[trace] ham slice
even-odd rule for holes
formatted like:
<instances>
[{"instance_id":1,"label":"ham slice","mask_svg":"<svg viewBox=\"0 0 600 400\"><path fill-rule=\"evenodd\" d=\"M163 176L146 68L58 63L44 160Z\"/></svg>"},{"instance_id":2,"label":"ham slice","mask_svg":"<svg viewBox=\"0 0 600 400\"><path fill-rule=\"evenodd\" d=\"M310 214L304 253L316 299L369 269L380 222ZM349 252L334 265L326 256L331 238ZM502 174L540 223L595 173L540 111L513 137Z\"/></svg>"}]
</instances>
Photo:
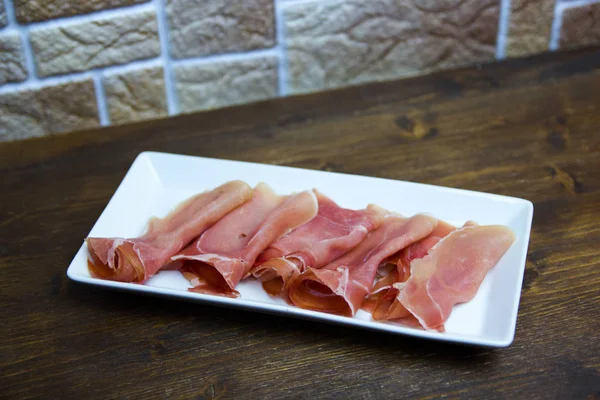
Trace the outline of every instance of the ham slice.
<instances>
[{"instance_id":1,"label":"ham slice","mask_svg":"<svg viewBox=\"0 0 600 400\"><path fill-rule=\"evenodd\" d=\"M425 238L407 247L400 252L385 261L388 266L389 272L382 277L374 286L369 297L363 304L363 308L372 313L373 319L378 320L393 320L408 317L411 313L397 300L398 290L393 287L394 283L405 282L410 276L410 267L412 260L424 257L429 251L433 247L444 237L457 228L439 219L436 228Z\"/></svg>"},{"instance_id":2,"label":"ham slice","mask_svg":"<svg viewBox=\"0 0 600 400\"><path fill-rule=\"evenodd\" d=\"M318 214L314 219L289 233L269 246L260 256L253 270L253 275L262 281L263 287L270 295L279 295L289 282L308 267L315 269L320 268L341 256L360 243L370 231L377 228L382 222L387 211L375 205L370 205L364 210L351 210L340 207L332 200L314 189L318 202Z\"/></svg>"},{"instance_id":3,"label":"ham slice","mask_svg":"<svg viewBox=\"0 0 600 400\"><path fill-rule=\"evenodd\" d=\"M154 218L149 222L147 231L142 237L129 239L119 238L96 238L90 237L86 239L90 258L88 264L90 272L93 276L105 279L127 282L142 283L154 274L174 255L190 242L232 210L239 206L251 197L252 189L243 181L232 181L208 192L202 193L192 197L181 204L173 211L163 219Z\"/></svg>"},{"instance_id":4,"label":"ham slice","mask_svg":"<svg viewBox=\"0 0 600 400\"><path fill-rule=\"evenodd\" d=\"M359 245L349 252L321 269L308 269L290 283L289 298L298 307L348 316L353 316L357 312L366 296L370 292L378 268L382 261L406 247L430 234L437 225L437 219L424 215L417 215L407 219L394 214L389 214L385 218L381 226L367 235L365 239Z\"/></svg>"},{"instance_id":5,"label":"ham slice","mask_svg":"<svg viewBox=\"0 0 600 400\"><path fill-rule=\"evenodd\" d=\"M226 216L206 232L194 243L172 258L175 261L184 261L182 271L194 286L190 291L236 297L240 294L235 289L239 281L248 275L258 255L273 242L316 216L318 209L317 199L311 190L285 197L275 194L267 184L259 184L253 191L252 199Z\"/></svg>"},{"instance_id":6,"label":"ham slice","mask_svg":"<svg viewBox=\"0 0 600 400\"><path fill-rule=\"evenodd\" d=\"M469 224L450 233L436 244L425 257L411 261L411 276L405 283L395 283L394 286L399 292L397 299L426 329L442 331L454 305L469 301L474 297L487 273L494 267L510 247L515 238L514 234L509 228L502 226L479 226Z\"/></svg>"}]
</instances>

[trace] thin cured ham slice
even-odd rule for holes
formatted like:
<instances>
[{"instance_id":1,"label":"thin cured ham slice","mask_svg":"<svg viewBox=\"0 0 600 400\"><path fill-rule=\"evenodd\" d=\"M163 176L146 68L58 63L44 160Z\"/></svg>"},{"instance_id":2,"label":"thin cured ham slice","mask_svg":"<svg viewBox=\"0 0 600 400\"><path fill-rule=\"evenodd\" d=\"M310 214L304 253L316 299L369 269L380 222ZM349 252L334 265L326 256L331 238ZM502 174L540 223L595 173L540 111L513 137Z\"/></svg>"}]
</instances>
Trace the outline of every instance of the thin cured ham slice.
<instances>
[{"instance_id":1,"label":"thin cured ham slice","mask_svg":"<svg viewBox=\"0 0 600 400\"><path fill-rule=\"evenodd\" d=\"M183 262L184 264L181 270L194 286L195 291L214 294L235 295L234 287L244 275L245 266L242 257L242 253L266 219L283 201L283 197L275 194L269 186L261 183L253 191L251 199L243 205L222 219L210 229L205 232L197 241L172 258L175 261Z\"/></svg>"},{"instance_id":2,"label":"thin cured ham slice","mask_svg":"<svg viewBox=\"0 0 600 400\"><path fill-rule=\"evenodd\" d=\"M370 205L365 210L353 210L341 208L333 200L315 190L318 202L318 213L316 217L270 245L260 256L252 272L255 277L262 281L263 287L269 294L274 295L280 294L288 282L308 268L320 268L341 256L359 244L368 233L379 226L388 212L378 206Z\"/></svg>"},{"instance_id":3,"label":"thin cured ham slice","mask_svg":"<svg viewBox=\"0 0 600 400\"><path fill-rule=\"evenodd\" d=\"M398 289L393 287L393 284L407 281L410 276L410 267L412 260L424 257L429 251L433 247L444 237L457 228L439 219L438 224L434 230L425 238L407 247L395 255L386 260L389 272L382 277L374 286L369 297L363 304L363 308L372 313L373 319L378 320L391 320L403 318L410 316L410 312L404 308L397 298L398 293Z\"/></svg>"},{"instance_id":4,"label":"thin cured ham slice","mask_svg":"<svg viewBox=\"0 0 600 400\"><path fill-rule=\"evenodd\" d=\"M410 275L410 267L412 260L424 257L429 251L432 248L441 240L456 229L456 227L441 220L438 220L438 225L431 233L429 236L417 242L400 252L397 263L397 270L400 277L401 281L406 281Z\"/></svg>"},{"instance_id":5,"label":"thin cured ham slice","mask_svg":"<svg viewBox=\"0 0 600 400\"><path fill-rule=\"evenodd\" d=\"M150 220L147 231L142 237L130 239L118 238L96 238L90 237L86 239L90 258L88 264L90 272L93 276L105 279L126 282L142 283L154 274L178 252L185 246L228 213L248 200L252 193L251 188L245 183L241 181L232 181L208 192L202 193L192 197L181 204L164 218L160 219L156 218Z\"/></svg>"},{"instance_id":6,"label":"thin cured ham slice","mask_svg":"<svg viewBox=\"0 0 600 400\"><path fill-rule=\"evenodd\" d=\"M514 233L508 228L503 226L477 226L470 224L450 233L436 244L425 257L411 261L411 276L406 282L393 284L399 292L397 299L426 329L442 331L454 305L469 301L474 297L486 275L498 262L510 247L515 239Z\"/></svg>"},{"instance_id":7,"label":"thin cured ham slice","mask_svg":"<svg viewBox=\"0 0 600 400\"><path fill-rule=\"evenodd\" d=\"M191 291L235 297L239 295L235 288L239 281L248 275L258 255L272 243L292 230L314 218L318 210L317 198L311 190L285 197L275 194L267 184L259 184L253 191L252 199L226 216L206 232L194 243L172 258L175 261L184 261L182 271L194 286Z\"/></svg>"},{"instance_id":8,"label":"thin cured ham slice","mask_svg":"<svg viewBox=\"0 0 600 400\"><path fill-rule=\"evenodd\" d=\"M417 215L407 219L394 214L388 214L379 228L372 232L356 247L348 253L324 267L320 269L308 269L290 283L289 298L298 307L348 316L353 316L357 312L366 296L370 292L378 268L382 261L406 247L430 234L437 225L437 219L424 215Z\"/></svg>"}]
</instances>

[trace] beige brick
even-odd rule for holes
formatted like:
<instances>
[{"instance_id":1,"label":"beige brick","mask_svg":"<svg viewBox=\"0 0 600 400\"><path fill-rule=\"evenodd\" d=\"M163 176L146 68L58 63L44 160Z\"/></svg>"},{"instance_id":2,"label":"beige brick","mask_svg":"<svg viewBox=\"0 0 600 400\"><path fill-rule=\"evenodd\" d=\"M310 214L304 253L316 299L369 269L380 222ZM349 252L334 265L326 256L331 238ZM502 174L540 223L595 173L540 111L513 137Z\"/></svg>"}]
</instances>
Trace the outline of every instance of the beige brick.
<instances>
[{"instance_id":1,"label":"beige brick","mask_svg":"<svg viewBox=\"0 0 600 400\"><path fill-rule=\"evenodd\" d=\"M18 33L12 33L0 36L0 84L11 82L16 82L25 80L27 77L27 72L24 59L20 37Z\"/></svg>"},{"instance_id":2,"label":"beige brick","mask_svg":"<svg viewBox=\"0 0 600 400\"><path fill-rule=\"evenodd\" d=\"M0 28L1 28L7 25L7 19L6 12L4 6L4 2L2 1L0 1Z\"/></svg>"},{"instance_id":3,"label":"beige brick","mask_svg":"<svg viewBox=\"0 0 600 400\"><path fill-rule=\"evenodd\" d=\"M174 57L180 58L272 47L275 45L275 25L273 0L167 0L167 10L169 23L172 52Z\"/></svg>"},{"instance_id":4,"label":"beige brick","mask_svg":"<svg viewBox=\"0 0 600 400\"><path fill-rule=\"evenodd\" d=\"M568 8L564 10L560 38L560 48L573 48L600 45L600 3L593 3L578 7Z\"/></svg>"},{"instance_id":5,"label":"beige brick","mask_svg":"<svg viewBox=\"0 0 600 400\"><path fill-rule=\"evenodd\" d=\"M0 141L14 140L42 136L48 133L44 119L43 111L38 99L35 91L23 91L0 95Z\"/></svg>"},{"instance_id":6,"label":"beige brick","mask_svg":"<svg viewBox=\"0 0 600 400\"><path fill-rule=\"evenodd\" d=\"M284 12L290 74L288 80L290 91L294 93L308 92L374 81L380 81L422 74L432 71L494 60L500 0L446 0L442 1L426 0L417 1L403 0L374 0L366 2L339 0L293 3L284 3Z\"/></svg>"},{"instance_id":7,"label":"beige brick","mask_svg":"<svg viewBox=\"0 0 600 400\"><path fill-rule=\"evenodd\" d=\"M548 51L554 12L555 0L512 0L511 7L511 11L508 34L506 45L506 55L512 57L523 56Z\"/></svg>"},{"instance_id":8,"label":"beige brick","mask_svg":"<svg viewBox=\"0 0 600 400\"><path fill-rule=\"evenodd\" d=\"M111 123L115 124L147 119L162 117L168 114L163 73L163 69L159 67L133 71L125 73L112 75L105 77L104 84Z\"/></svg>"},{"instance_id":9,"label":"beige brick","mask_svg":"<svg viewBox=\"0 0 600 400\"><path fill-rule=\"evenodd\" d=\"M226 62L216 62L208 64L181 66L175 67L176 85L181 111L187 112L217 108L232 105L253 102L270 98L276 97L278 86L277 57L263 57L260 58Z\"/></svg>"},{"instance_id":10,"label":"beige brick","mask_svg":"<svg viewBox=\"0 0 600 400\"><path fill-rule=\"evenodd\" d=\"M89 13L97 11L142 3L150 0L47 0L14 0L15 13L18 21L22 23L27 23L47 20L59 17L65 17Z\"/></svg>"},{"instance_id":11,"label":"beige brick","mask_svg":"<svg viewBox=\"0 0 600 400\"><path fill-rule=\"evenodd\" d=\"M32 47L34 51L38 75L45 76L87 70L93 68L125 63L130 61L144 59L159 55L160 49L155 11L145 11L109 19L100 19L88 22L33 30L30 35Z\"/></svg>"},{"instance_id":12,"label":"beige brick","mask_svg":"<svg viewBox=\"0 0 600 400\"><path fill-rule=\"evenodd\" d=\"M0 141L14 140L84 129L99 126L96 101L93 83L91 80L83 80L52 86L44 87L39 89L8 93L0 95Z\"/></svg>"}]
</instances>

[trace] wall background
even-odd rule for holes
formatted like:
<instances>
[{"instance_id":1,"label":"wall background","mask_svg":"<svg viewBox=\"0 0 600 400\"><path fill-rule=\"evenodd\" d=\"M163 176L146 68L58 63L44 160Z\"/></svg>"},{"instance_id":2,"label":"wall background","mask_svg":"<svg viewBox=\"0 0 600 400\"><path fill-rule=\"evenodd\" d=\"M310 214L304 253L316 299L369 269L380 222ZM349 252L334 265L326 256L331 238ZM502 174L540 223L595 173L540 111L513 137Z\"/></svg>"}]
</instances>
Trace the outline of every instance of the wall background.
<instances>
[{"instance_id":1,"label":"wall background","mask_svg":"<svg viewBox=\"0 0 600 400\"><path fill-rule=\"evenodd\" d=\"M556 50L600 44L600 0L87 0L0 0L0 141L13 140L160 117L357 84L425 74L433 71Z\"/></svg>"}]
</instances>

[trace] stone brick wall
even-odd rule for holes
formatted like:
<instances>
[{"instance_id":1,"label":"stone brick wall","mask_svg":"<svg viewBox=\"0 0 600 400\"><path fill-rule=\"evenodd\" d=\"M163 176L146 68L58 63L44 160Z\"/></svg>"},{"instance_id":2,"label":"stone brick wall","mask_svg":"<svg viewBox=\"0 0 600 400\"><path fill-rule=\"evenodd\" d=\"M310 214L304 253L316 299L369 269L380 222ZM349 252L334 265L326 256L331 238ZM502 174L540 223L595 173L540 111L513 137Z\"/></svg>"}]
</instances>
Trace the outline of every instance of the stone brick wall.
<instances>
[{"instance_id":1,"label":"stone brick wall","mask_svg":"<svg viewBox=\"0 0 600 400\"><path fill-rule=\"evenodd\" d=\"M85 0L0 0L0 142L154 118L369 82L409 77L434 71L567 48L600 45L600 0Z\"/></svg>"}]
</instances>

